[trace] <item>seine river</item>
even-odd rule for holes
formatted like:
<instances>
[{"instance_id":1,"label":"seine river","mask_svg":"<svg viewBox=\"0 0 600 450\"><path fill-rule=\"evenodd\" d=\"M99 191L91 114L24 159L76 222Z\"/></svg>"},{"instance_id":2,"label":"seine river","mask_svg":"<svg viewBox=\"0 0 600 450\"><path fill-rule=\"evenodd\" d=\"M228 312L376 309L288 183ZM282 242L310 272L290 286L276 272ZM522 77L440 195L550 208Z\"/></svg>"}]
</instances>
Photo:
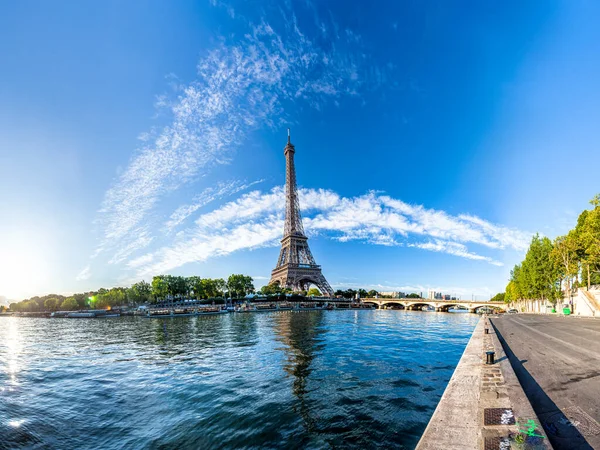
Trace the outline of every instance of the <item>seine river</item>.
<instances>
[{"instance_id":1,"label":"seine river","mask_svg":"<svg viewBox=\"0 0 600 450\"><path fill-rule=\"evenodd\" d=\"M191 449L233 448L414 448L440 398L478 319L476 315L378 310L228 314L219 316L154 319L127 317L111 319L58 319L0 318L0 448L120 449L156 448Z\"/></svg>"}]
</instances>

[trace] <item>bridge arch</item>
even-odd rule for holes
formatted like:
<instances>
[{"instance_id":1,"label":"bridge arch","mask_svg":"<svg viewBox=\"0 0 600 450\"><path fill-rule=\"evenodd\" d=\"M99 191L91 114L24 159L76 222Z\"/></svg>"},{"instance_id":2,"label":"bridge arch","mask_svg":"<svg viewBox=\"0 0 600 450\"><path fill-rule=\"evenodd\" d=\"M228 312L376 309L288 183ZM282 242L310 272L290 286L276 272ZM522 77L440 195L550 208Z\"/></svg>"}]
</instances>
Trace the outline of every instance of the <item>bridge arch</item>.
<instances>
[{"instance_id":1,"label":"bridge arch","mask_svg":"<svg viewBox=\"0 0 600 450\"><path fill-rule=\"evenodd\" d=\"M435 305L427 302L414 302L407 306L406 310L422 310L423 307L431 307L437 309Z\"/></svg>"},{"instance_id":2,"label":"bridge arch","mask_svg":"<svg viewBox=\"0 0 600 450\"><path fill-rule=\"evenodd\" d=\"M473 309L473 312L477 312L482 309L486 309L494 311L499 311L506 312L506 307L498 306L500 305L496 305L478 304L480 305L476 305Z\"/></svg>"},{"instance_id":3,"label":"bridge arch","mask_svg":"<svg viewBox=\"0 0 600 450\"><path fill-rule=\"evenodd\" d=\"M379 309L380 307L380 306L377 302L373 301L366 300L368 301L366 301L361 302L365 305L374 306Z\"/></svg>"},{"instance_id":4,"label":"bridge arch","mask_svg":"<svg viewBox=\"0 0 600 450\"><path fill-rule=\"evenodd\" d=\"M464 305L462 305L458 303L446 303L448 304L444 304L439 307L439 310L445 312L449 312L450 309L458 309L465 310L469 311L470 309Z\"/></svg>"},{"instance_id":5,"label":"bridge arch","mask_svg":"<svg viewBox=\"0 0 600 450\"><path fill-rule=\"evenodd\" d=\"M407 308L406 307L403 303L399 302L389 301L382 304L382 308L387 309L391 309L404 310Z\"/></svg>"}]
</instances>

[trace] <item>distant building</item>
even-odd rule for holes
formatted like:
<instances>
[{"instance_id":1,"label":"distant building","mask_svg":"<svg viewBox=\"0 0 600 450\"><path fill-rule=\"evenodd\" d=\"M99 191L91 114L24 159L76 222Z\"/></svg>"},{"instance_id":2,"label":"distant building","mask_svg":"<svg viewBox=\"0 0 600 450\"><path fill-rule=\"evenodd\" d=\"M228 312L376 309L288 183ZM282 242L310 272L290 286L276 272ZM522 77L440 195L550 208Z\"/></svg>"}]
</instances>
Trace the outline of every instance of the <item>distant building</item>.
<instances>
[{"instance_id":1,"label":"distant building","mask_svg":"<svg viewBox=\"0 0 600 450\"><path fill-rule=\"evenodd\" d=\"M387 292L379 292L379 295L382 297L401 298L403 298L405 293L393 291L389 291Z\"/></svg>"}]
</instances>

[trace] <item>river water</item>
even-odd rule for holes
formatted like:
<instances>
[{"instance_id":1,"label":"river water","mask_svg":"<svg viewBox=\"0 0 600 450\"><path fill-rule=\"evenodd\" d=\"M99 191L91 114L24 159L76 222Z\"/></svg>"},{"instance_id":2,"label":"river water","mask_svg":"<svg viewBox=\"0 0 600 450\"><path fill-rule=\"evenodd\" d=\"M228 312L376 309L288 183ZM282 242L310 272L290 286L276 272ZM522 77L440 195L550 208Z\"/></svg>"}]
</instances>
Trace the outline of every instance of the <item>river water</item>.
<instances>
[{"instance_id":1,"label":"river water","mask_svg":"<svg viewBox=\"0 0 600 450\"><path fill-rule=\"evenodd\" d=\"M175 448L179 449L252 448L414 448L426 426L465 347L478 319L476 315L382 310L255 313L161 319L127 317L111 319L70 319L0 318L0 448L118 449L123 448Z\"/></svg>"}]
</instances>

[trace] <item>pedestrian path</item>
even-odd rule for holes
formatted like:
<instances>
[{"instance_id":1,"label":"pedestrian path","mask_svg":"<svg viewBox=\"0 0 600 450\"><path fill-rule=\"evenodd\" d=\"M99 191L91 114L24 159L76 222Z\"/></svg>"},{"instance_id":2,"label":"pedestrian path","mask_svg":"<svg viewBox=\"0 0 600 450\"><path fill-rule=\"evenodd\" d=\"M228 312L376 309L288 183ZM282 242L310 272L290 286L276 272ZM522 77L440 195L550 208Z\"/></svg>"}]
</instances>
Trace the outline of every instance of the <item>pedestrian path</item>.
<instances>
[{"instance_id":1,"label":"pedestrian path","mask_svg":"<svg viewBox=\"0 0 600 450\"><path fill-rule=\"evenodd\" d=\"M447 387L417 447L418 450L433 449L490 450L515 448L547 450L552 448L535 413L523 391L508 359L504 352L492 326L487 317L483 316L478 323ZM494 352L494 364L488 364L486 352Z\"/></svg>"}]
</instances>

